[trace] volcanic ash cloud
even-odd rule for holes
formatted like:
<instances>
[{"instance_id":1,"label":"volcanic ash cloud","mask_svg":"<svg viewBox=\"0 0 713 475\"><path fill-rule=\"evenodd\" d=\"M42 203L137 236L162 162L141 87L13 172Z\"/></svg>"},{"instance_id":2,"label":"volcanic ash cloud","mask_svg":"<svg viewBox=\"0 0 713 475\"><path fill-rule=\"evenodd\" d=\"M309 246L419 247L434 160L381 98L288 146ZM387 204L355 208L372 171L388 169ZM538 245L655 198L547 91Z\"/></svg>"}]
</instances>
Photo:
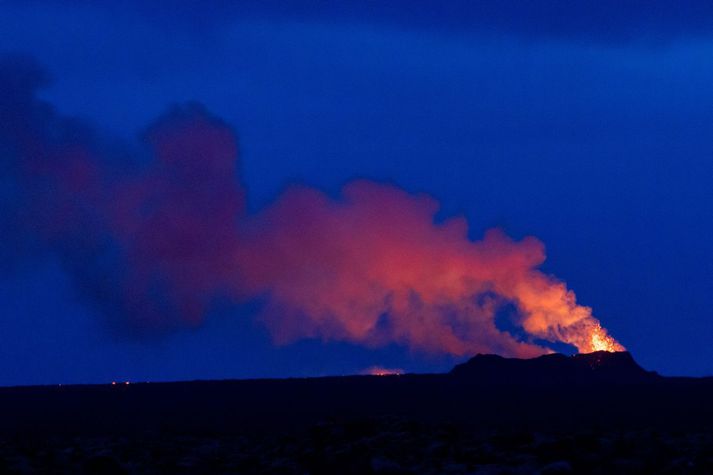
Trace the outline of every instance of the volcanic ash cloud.
<instances>
[{"instance_id":1,"label":"volcanic ash cloud","mask_svg":"<svg viewBox=\"0 0 713 475\"><path fill-rule=\"evenodd\" d=\"M256 213L246 212L246 192L238 177L238 144L232 129L196 104L174 107L146 130L137 146L119 145L97 135L90 126L57 114L50 105L35 98L36 89L45 82L41 70L27 60L9 58L0 67L0 149L5 171L1 209L8 220L0 230L15 254L25 250L26 257L48 251L59 256L85 297L115 324L133 334L159 333L184 326L201 325L216 297L263 302L259 317L280 345L305 337L375 346L397 343L422 352L466 355L479 352L528 357L549 351L545 342L567 342L582 352L623 349L602 327L589 308L577 304L575 294L560 281L537 270L545 258L543 245L532 236L516 242L498 230L489 230L479 242L469 239L465 220L457 217L437 223L438 202L428 195L409 193L392 185L364 180L349 182L335 199L307 186L292 185L268 207ZM526 336L516 337L496 326L496 315L508 305L517 309L512 321Z\"/></svg>"}]
</instances>

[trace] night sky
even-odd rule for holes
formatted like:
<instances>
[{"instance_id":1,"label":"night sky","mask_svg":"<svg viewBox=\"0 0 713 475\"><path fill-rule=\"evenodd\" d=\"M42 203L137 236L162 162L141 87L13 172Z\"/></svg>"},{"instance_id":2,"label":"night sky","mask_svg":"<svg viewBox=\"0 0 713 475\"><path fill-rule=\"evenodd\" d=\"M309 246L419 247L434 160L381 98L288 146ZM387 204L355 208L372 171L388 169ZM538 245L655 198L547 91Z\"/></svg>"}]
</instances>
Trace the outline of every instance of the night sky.
<instances>
[{"instance_id":1,"label":"night sky","mask_svg":"<svg viewBox=\"0 0 713 475\"><path fill-rule=\"evenodd\" d=\"M467 358L464 352L439 351L417 339L347 338L337 330L294 331L261 316L266 303L248 283L221 293L177 324L134 325L131 321L155 311L122 312L112 290L126 273L151 271L152 259L141 259L140 271L127 271L129 259L118 258L136 227L113 228L94 199L125 203L134 190L161 189L151 203L187 201L198 231L189 237L210 242L197 265L187 272L208 288L224 257L220 252L236 239L222 218L237 210L258 218L249 230L262 237L288 228L283 216L293 216L290 189L310 187L339 202L344 184L364 178L438 200L435 227L460 215L468 221L467 237L479 242L489 228L501 228L529 257L530 235L543 242L547 259L537 268L565 283L602 324L645 367L667 375L712 375L713 363L713 6L708 2L467 2L362 2L347 0L331 2L178 2L170 7L161 2L0 1L0 240L0 385L353 374L375 366L418 372L442 371ZM174 132L199 129L219 160L180 178L149 171L137 186L106 187L83 166L93 163L116 184L151 161L144 144L174 144ZM85 162L63 154L30 178L16 171L63 139L99 151ZM333 241L363 243L358 214L337 233L331 220L319 236L326 257L304 251L306 257L329 260ZM70 161L84 172L57 204L39 176L62 176ZM42 130L44 144L21 154L18 147L27 130ZM397 205L392 226L410 230L409 204ZM193 150L209 145L176 139L179 159ZM58 224L48 216L46 201L69 209ZM518 309L502 308L497 326L518 335L507 315ZM92 255L83 243L104 243L112 234L111 250ZM381 196L365 182L358 182L354 196ZM158 289L156 308L177 310ZM195 191L194 179L213 191L209 197ZM309 289L310 279L300 274L299 284ZM202 208L221 209L219 219ZM71 213L90 207L89 216ZM297 336L280 339L282 330ZM260 256L275 254L260 247Z\"/></svg>"}]
</instances>

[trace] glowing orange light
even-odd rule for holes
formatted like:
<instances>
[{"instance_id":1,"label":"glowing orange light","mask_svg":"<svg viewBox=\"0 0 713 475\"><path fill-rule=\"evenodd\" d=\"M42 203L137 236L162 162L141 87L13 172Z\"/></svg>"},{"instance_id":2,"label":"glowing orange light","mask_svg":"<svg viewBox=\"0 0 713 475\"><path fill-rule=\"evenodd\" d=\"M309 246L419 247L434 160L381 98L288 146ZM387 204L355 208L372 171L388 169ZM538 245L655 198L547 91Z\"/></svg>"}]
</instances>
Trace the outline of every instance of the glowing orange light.
<instances>
[{"instance_id":1,"label":"glowing orange light","mask_svg":"<svg viewBox=\"0 0 713 475\"><path fill-rule=\"evenodd\" d=\"M607 334L605 330L598 324L593 327L590 338L590 343L591 351L606 351L610 352L623 351L626 349L613 338Z\"/></svg>"},{"instance_id":2,"label":"glowing orange light","mask_svg":"<svg viewBox=\"0 0 713 475\"><path fill-rule=\"evenodd\" d=\"M399 368L385 368L378 366L368 368L361 372L363 374L375 376L381 376L400 375L404 373L404 370Z\"/></svg>"}]
</instances>

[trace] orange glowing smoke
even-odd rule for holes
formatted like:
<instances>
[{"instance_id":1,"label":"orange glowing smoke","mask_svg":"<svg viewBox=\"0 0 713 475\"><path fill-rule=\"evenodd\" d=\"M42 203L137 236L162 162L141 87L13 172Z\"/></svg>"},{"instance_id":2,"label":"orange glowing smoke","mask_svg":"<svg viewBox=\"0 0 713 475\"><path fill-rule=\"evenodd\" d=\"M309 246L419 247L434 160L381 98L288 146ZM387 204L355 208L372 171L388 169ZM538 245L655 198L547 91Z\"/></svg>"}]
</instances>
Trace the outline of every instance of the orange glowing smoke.
<instances>
[{"instance_id":1,"label":"orange glowing smoke","mask_svg":"<svg viewBox=\"0 0 713 475\"><path fill-rule=\"evenodd\" d=\"M137 153L141 166L122 168L110 165L126 151L107 151L92 141L83 141L92 134L71 132L75 124L34 99L32 88L14 95L27 99L16 112L21 118L0 116L15 132L7 150L12 150L16 184L32 200L21 204L16 214L32 224L22 232L33 233L29 241L43 243L61 256L85 297L131 333L156 332L201 324L217 297L263 302L260 318L280 345L306 337L375 347L397 344L419 352L459 355L486 353L525 357L551 352L547 342L567 342L582 352L623 350L564 283L538 270L546 257L542 243L531 236L515 242L499 230L488 230L480 240L473 240L463 217L437 221L438 202L427 195L409 193L392 185L363 180L348 183L336 198L306 186L292 186L265 209L248 214L245 190L238 176L238 144L232 129L196 104L174 108L148 129ZM512 306L517 310L512 322L519 334L515 335L496 324L496 316ZM53 135L61 131L69 135L60 139Z\"/></svg>"},{"instance_id":2,"label":"orange glowing smoke","mask_svg":"<svg viewBox=\"0 0 713 475\"><path fill-rule=\"evenodd\" d=\"M499 230L489 230L480 242L469 239L466 222L461 217L435 223L438 202L426 195L413 195L393 186L366 181L348 183L337 201L312 188L298 187L287 190L271 208L245 220L241 246L236 249L235 259L240 263L241 287L247 284L250 293L269 296L263 318L279 344L303 338L349 341L370 346L381 346L395 342L423 352L468 355L480 352L525 357L542 354L551 351L540 342L569 342L581 352L623 349L601 326L588 307L577 305L574 293L561 282L537 269L545 258L543 245L532 236L515 242ZM496 325L496 313L509 303L517 307L514 323L529 335L521 340Z\"/></svg>"}]
</instances>

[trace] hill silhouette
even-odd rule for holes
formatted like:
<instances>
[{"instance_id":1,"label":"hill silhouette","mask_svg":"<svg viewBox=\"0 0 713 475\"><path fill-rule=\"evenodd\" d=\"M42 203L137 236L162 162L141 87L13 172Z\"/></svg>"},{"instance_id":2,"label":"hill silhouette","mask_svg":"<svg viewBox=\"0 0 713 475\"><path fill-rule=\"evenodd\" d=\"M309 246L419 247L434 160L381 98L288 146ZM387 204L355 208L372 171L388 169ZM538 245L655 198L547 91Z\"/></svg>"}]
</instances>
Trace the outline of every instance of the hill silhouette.
<instances>
[{"instance_id":1,"label":"hill silhouette","mask_svg":"<svg viewBox=\"0 0 713 475\"><path fill-rule=\"evenodd\" d=\"M599 384L634 384L654 381L660 378L658 373L646 371L637 364L629 352L613 352L599 351L591 353L568 356L556 353L529 359L506 358L490 354L479 354L468 361L453 368L451 375L460 378L467 378L493 384L526 385Z\"/></svg>"},{"instance_id":2,"label":"hill silhouette","mask_svg":"<svg viewBox=\"0 0 713 475\"><path fill-rule=\"evenodd\" d=\"M445 374L420 374L278 379L0 388L0 472L87 473L415 473L471 473L490 464L507 473L546 473L550 464L579 473L656 473L668 467L671 473L711 473L713 466L713 378L670 378L642 369L628 353L596 353L571 356L552 354L528 360L510 359L492 355L478 355ZM677 470L681 463L698 463L703 471Z\"/></svg>"},{"instance_id":3,"label":"hill silhouette","mask_svg":"<svg viewBox=\"0 0 713 475\"><path fill-rule=\"evenodd\" d=\"M231 433L245 429L268 430L305 425L324 418L381 415L395 415L427 420L444 420L487 427L504 427L544 424L561 427L594 422L615 425L690 425L713 424L713 378L679 378L663 377L641 368L627 352L597 352L570 356L552 354L530 359L505 358L495 355L478 355L445 374L414 374L379 376L335 376L331 377L123 384L47 386L0 388L0 433L30 432L97 433L170 429L174 431Z\"/></svg>"}]
</instances>

